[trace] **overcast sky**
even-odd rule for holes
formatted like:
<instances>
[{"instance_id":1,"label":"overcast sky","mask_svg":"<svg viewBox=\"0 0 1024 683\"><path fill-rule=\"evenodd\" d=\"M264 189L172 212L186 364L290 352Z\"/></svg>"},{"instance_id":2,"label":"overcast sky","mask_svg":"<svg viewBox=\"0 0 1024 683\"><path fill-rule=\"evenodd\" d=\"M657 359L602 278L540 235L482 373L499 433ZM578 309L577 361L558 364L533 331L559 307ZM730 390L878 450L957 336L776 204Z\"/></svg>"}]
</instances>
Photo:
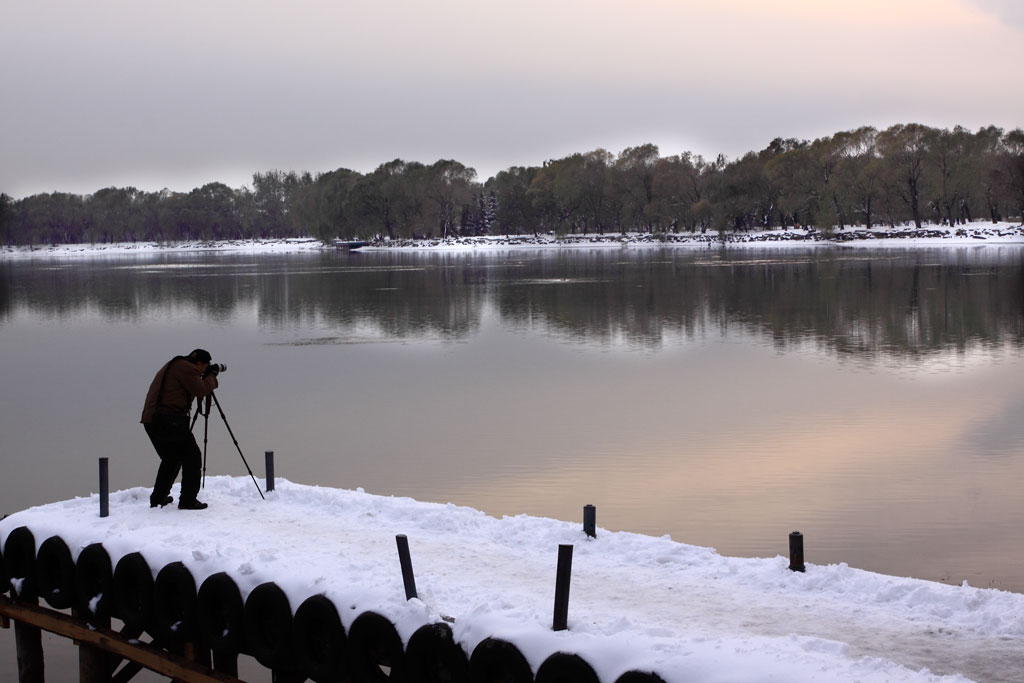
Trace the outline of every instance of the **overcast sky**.
<instances>
[{"instance_id":1,"label":"overcast sky","mask_svg":"<svg viewBox=\"0 0 1024 683\"><path fill-rule=\"evenodd\" d=\"M869 124L881 129L902 121L941 127L1024 127L1024 1L1008 0L505 0L275 0L151 2L144 0L0 0L0 191L16 197L51 191L90 193L107 186L186 190L217 180L234 187L250 184L253 172L275 169L319 172L345 167L365 172L394 157L425 162L451 157L477 169L481 180L513 165L534 165L575 152L656 143L664 156L685 151L735 158L780 136L809 139Z\"/></svg>"}]
</instances>

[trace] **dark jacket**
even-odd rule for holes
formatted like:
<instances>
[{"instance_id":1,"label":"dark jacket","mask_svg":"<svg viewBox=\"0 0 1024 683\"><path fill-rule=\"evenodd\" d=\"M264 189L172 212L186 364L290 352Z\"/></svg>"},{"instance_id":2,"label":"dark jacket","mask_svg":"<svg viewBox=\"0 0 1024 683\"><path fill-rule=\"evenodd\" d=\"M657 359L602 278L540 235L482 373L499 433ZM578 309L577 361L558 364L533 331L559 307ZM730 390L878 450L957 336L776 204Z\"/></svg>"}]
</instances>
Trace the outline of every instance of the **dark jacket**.
<instances>
[{"instance_id":1,"label":"dark jacket","mask_svg":"<svg viewBox=\"0 0 1024 683\"><path fill-rule=\"evenodd\" d=\"M158 371L151 384L146 397L144 409L140 421L145 424L151 423L157 413L188 416L193 399L205 397L218 387L217 377L211 374L201 378L199 367L184 357L177 357L166 364Z\"/></svg>"}]
</instances>

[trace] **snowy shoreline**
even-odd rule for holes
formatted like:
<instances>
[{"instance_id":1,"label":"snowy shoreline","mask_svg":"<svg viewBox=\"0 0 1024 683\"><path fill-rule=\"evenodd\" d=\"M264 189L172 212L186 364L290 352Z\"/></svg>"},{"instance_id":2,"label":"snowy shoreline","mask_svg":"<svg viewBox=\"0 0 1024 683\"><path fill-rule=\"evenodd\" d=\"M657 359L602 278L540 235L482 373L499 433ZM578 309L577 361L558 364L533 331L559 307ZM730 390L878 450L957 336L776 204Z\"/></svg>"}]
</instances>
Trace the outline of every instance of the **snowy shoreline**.
<instances>
[{"instance_id":1,"label":"snowy shoreline","mask_svg":"<svg viewBox=\"0 0 1024 683\"><path fill-rule=\"evenodd\" d=\"M404 643L419 626L448 619L457 642L469 653L487 636L515 641L533 669L556 651L577 653L592 665L602 682L611 682L630 668L657 672L667 683L847 681L905 683L1015 680L1024 663L1024 594L888 576L840 565L807 565L806 574L789 571L787 558L734 558L669 539L598 529L596 539L587 539L579 523L521 515L496 518L471 508L280 481L262 502L248 477L210 477L202 496L211 506L201 513L148 507L149 489L134 488L110 494L110 517L100 519L98 495L32 507L0 521L0 539L22 525L31 529L37 545L58 534L76 557L89 544L101 542L115 564L124 555L139 551L153 570L181 561L199 584L214 573L227 572L245 598L256 586L272 580L285 592L293 610L309 596L323 594L335 603L346 630L363 611L378 611L394 623ZM575 545L567 632L550 630L557 549L560 544ZM408 535L420 598L406 601L395 543L396 533Z\"/></svg>"},{"instance_id":2,"label":"snowy shoreline","mask_svg":"<svg viewBox=\"0 0 1024 683\"><path fill-rule=\"evenodd\" d=\"M772 246L813 247L824 246L876 247L928 247L1024 244L1024 225L1005 223L975 223L957 226L927 225L918 230L913 227L848 228L836 231L832 237L826 237L816 230L794 229L744 233L727 233L724 238L716 233L611 233L556 236L551 234L427 239L377 240L361 247L360 251L387 251L521 249L599 247L671 247ZM0 248L0 259L111 256L139 254L213 252L226 253L298 253L337 249L314 238L230 240L162 243L153 242L12 246Z\"/></svg>"},{"instance_id":3,"label":"snowy shoreline","mask_svg":"<svg viewBox=\"0 0 1024 683\"><path fill-rule=\"evenodd\" d=\"M465 237L446 239L409 239L372 243L364 249L448 249L578 247L598 246L621 247L643 246L666 247L767 246L776 245L805 246L931 246L1024 243L1024 226L1010 223L985 224L977 223L966 226L925 225L919 230L913 227L882 228L852 228L836 231L830 238L813 229L793 229L719 234L712 231L705 233L615 233L568 235L535 235Z\"/></svg>"}]
</instances>

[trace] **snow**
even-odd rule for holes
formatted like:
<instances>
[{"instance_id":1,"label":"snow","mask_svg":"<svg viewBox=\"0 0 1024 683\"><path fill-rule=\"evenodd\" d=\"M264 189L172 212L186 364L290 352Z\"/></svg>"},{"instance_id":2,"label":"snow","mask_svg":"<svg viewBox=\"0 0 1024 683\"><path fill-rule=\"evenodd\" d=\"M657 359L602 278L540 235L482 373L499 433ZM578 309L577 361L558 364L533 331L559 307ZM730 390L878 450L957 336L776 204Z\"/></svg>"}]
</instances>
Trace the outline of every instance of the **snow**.
<instances>
[{"instance_id":1,"label":"snow","mask_svg":"<svg viewBox=\"0 0 1024 683\"><path fill-rule=\"evenodd\" d=\"M953 245L957 246L1024 243L1024 225L1003 222L999 223L975 223L950 227L941 225L925 225L919 230L911 226L863 228L850 228L834 231L833 237L827 239L814 229L790 229L755 232L730 232L723 236L711 230L705 234L684 232L674 233L624 233L584 234L557 236L553 234L506 236L465 237L448 239L402 240L376 242L364 249L402 249L406 250L433 249L457 250L498 248L517 249L544 247L714 247L726 244L730 246L822 246L911 247Z\"/></svg>"},{"instance_id":2,"label":"snow","mask_svg":"<svg viewBox=\"0 0 1024 683\"><path fill-rule=\"evenodd\" d=\"M234 253L299 253L319 250L325 248L320 240L309 238L289 238L283 239L249 240L227 240L212 242L175 242L163 243L142 241L121 243L14 246L0 248L0 258L77 257L144 255L163 253L211 252Z\"/></svg>"},{"instance_id":3,"label":"snow","mask_svg":"<svg viewBox=\"0 0 1024 683\"><path fill-rule=\"evenodd\" d=\"M912 226L861 228L851 228L835 231L835 239L825 240L814 230L793 229L727 234L725 243L730 245L783 246L839 245L853 247L886 247L977 246L989 244L1024 244L1024 225L1006 222L994 223L978 222L959 226L926 225L919 231ZM664 234L630 232L625 234L615 232L558 236L551 234L507 236L459 237L445 239L376 241L361 250L474 250L594 247L706 247L723 245L723 240L715 231L704 234L687 232ZM334 248L310 237L273 240L227 240L215 242L186 242L164 243L149 242L20 246L0 248L0 258L77 257L108 256L178 252L266 253L300 253Z\"/></svg>"},{"instance_id":4,"label":"snow","mask_svg":"<svg viewBox=\"0 0 1024 683\"><path fill-rule=\"evenodd\" d=\"M465 507L278 481L263 501L249 477L210 477L201 496L211 507L199 512L148 507L149 488L134 488L110 494L110 517L100 519L98 495L47 504L13 514L0 522L0 539L23 524L31 529L38 545L51 535L60 535L75 555L92 542L102 542L114 563L125 554L139 550L154 570L174 561L184 562L199 582L222 570L233 577L244 597L258 584L274 580L287 594L293 610L308 596L323 593L335 603L347 628L364 610L378 611L391 619L405 642L420 625L451 617L454 635L468 652L489 635L516 642L534 670L554 651L578 653L609 683L629 669L654 670L669 683L850 681L891 682L1016 680L1024 665L1024 594L873 574L843 564L823 566L808 563L806 574L789 571L787 558L733 558L670 539L598 529L596 539L587 538L580 523L520 515L498 519ZM558 544L574 545L568 631L551 631ZM407 535L420 598L406 601L395 537Z\"/></svg>"}]
</instances>

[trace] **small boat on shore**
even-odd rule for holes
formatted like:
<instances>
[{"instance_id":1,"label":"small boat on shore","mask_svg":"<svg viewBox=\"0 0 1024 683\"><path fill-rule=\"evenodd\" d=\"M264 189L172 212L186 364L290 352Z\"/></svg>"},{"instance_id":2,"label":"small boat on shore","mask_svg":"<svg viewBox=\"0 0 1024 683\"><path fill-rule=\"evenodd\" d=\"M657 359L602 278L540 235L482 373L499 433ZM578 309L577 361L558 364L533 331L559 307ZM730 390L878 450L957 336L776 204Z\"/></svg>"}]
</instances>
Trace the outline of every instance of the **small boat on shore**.
<instances>
[{"instance_id":1,"label":"small boat on shore","mask_svg":"<svg viewBox=\"0 0 1024 683\"><path fill-rule=\"evenodd\" d=\"M342 240L338 239L334 241L334 246L338 249L353 251L369 245L370 242L353 240Z\"/></svg>"}]
</instances>

